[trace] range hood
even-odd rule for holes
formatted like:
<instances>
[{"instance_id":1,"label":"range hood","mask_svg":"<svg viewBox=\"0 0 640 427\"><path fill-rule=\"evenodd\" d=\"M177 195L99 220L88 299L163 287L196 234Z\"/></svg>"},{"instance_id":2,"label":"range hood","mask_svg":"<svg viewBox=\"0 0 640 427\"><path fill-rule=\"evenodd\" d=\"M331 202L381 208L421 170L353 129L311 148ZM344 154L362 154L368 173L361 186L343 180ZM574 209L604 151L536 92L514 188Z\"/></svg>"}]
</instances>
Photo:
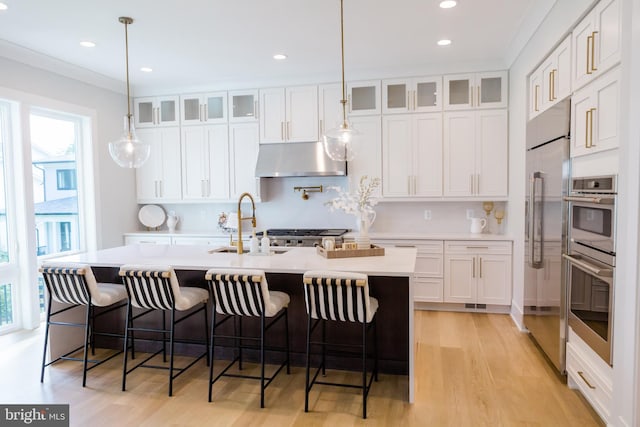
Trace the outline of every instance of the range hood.
<instances>
[{"instance_id":1,"label":"range hood","mask_svg":"<svg viewBox=\"0 0 640 427\"><path fill-rule=\"evenodd\" d=\"M291 177L314 176L345 176L347 172L346 167L346 162L342 161L333 161L326 155L322 143L317 142L303 143L285 143L261 144L258 157L255 174L256 177Z\"/></svg>"}]
</instances>

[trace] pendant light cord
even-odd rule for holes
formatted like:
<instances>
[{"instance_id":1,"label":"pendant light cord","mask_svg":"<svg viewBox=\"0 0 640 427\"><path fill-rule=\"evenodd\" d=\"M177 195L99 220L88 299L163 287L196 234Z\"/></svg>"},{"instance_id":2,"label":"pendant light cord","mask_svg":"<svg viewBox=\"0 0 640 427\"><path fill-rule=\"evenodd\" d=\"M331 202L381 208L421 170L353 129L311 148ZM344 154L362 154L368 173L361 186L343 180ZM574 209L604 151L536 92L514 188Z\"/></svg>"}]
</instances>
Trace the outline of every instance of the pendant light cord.
<instances>
[{"instance_id":1,"label":"pendant light cord","mask_svg":"<svg viewBox=\"0 0 640 427\"><path fill-rule=\"evenodd\" d=\"M345 78L344 53L344 29L343 6L344 0L340 0L340 15L341 23L340 21L341 43L341 60L342 82L342 98L341 102L343 111L343 127L346 127L347 120L346 117L346 105L347 101L346 97Z\"/></svg>"},{"instance_id":2,"label":"pendant light cord","mask_svg":"<svg viewBox=\"0 0 640 427\"><path fill-rule=\"evenodd\" d=\"M128 23L126 20L124 24L125 28L125 57L126 75L127 97L128 117L131 118L130 103L130 99L129 76L129 71L128 38Z\"/></svg>"}]
</instances>

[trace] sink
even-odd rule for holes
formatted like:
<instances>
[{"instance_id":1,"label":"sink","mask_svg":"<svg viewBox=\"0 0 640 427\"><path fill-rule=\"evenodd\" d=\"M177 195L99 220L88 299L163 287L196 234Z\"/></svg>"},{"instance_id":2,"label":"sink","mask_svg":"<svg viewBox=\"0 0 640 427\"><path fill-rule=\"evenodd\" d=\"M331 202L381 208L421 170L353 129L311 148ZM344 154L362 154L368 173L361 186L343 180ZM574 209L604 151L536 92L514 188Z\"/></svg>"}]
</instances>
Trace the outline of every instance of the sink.
<instances>
[{"instance_id":1,"label":"sink","mask_svg":"<svg viewBox=\"0 0 640 427\"><path fill-rule=\"evenodd\" d=\"M237 253L237 247L220 247L212 249L207 252L211 254L218 253ZM289 251L289 248L271 247L270 253L269 255L283 254ZM247 249L245 254L258 256L261 255L263 256L267 254L260 253L256 254L250 254Z\"/></svg>"}]
</instances>

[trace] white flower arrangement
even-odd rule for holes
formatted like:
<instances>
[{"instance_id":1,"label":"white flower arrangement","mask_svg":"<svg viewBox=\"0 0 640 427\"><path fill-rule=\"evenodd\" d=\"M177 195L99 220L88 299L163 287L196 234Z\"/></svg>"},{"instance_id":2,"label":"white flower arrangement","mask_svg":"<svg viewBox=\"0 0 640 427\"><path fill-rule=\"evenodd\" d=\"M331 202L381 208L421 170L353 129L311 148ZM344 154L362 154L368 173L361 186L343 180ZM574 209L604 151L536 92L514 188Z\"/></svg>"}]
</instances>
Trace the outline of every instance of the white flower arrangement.
<instances>
[{"instance_id":1,"label":"white flower arrangement","mask_svg":"<svg viewBox=\"0 0 640 427\"><path fill-rule=\"evenodd\" d=\"M364 174L360 179L356 193L352 194L345 191L340 187L334 186L326 188L338 192L338 197L325 202L331 212L338 210L342 210L347 213L359 216L362 214L374 214L374 207L379 201L371 196L373 192L380 184L380 178L370 178Z\"/></svg>"}]
</instances>

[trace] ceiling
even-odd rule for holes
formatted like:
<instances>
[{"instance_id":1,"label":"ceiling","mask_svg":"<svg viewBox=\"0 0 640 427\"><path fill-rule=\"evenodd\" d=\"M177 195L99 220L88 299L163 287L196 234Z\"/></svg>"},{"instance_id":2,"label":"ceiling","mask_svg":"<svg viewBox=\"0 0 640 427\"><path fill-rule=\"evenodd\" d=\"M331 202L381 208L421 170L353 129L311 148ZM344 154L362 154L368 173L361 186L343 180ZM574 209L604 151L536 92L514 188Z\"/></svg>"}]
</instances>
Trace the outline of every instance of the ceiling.
<instances>
[{"instance_id":1,"label":"ceiling","mask_svg":"<svg viewBox=\"0 0 640 427\"><path fill-rule=\"evenodd\" d=\"M130 79L134 94L174 93L208 89L245 87L340 80L339 0L184 0L172 3L155 0L120 0L98 1L76 0L2 0L9 8L0 12L0 55L106 86L116 90L124 90L124 26L118 22L118 16L131 16L135 22L129 26ZM459 0L457 7L445 10L438 7L439 0L345 0L345 63L347 80L448 72L455 70L508 68L556 0ZM82 39L96 42L95 48L83 48L78 44ZM450 47L440 47L435 43L442 38L452 39ZM289 56L285 61L275 61L271 55L282 52ZM153 68L151 73L140 72L142 66Z\"/></svg>"}]
</instances>

